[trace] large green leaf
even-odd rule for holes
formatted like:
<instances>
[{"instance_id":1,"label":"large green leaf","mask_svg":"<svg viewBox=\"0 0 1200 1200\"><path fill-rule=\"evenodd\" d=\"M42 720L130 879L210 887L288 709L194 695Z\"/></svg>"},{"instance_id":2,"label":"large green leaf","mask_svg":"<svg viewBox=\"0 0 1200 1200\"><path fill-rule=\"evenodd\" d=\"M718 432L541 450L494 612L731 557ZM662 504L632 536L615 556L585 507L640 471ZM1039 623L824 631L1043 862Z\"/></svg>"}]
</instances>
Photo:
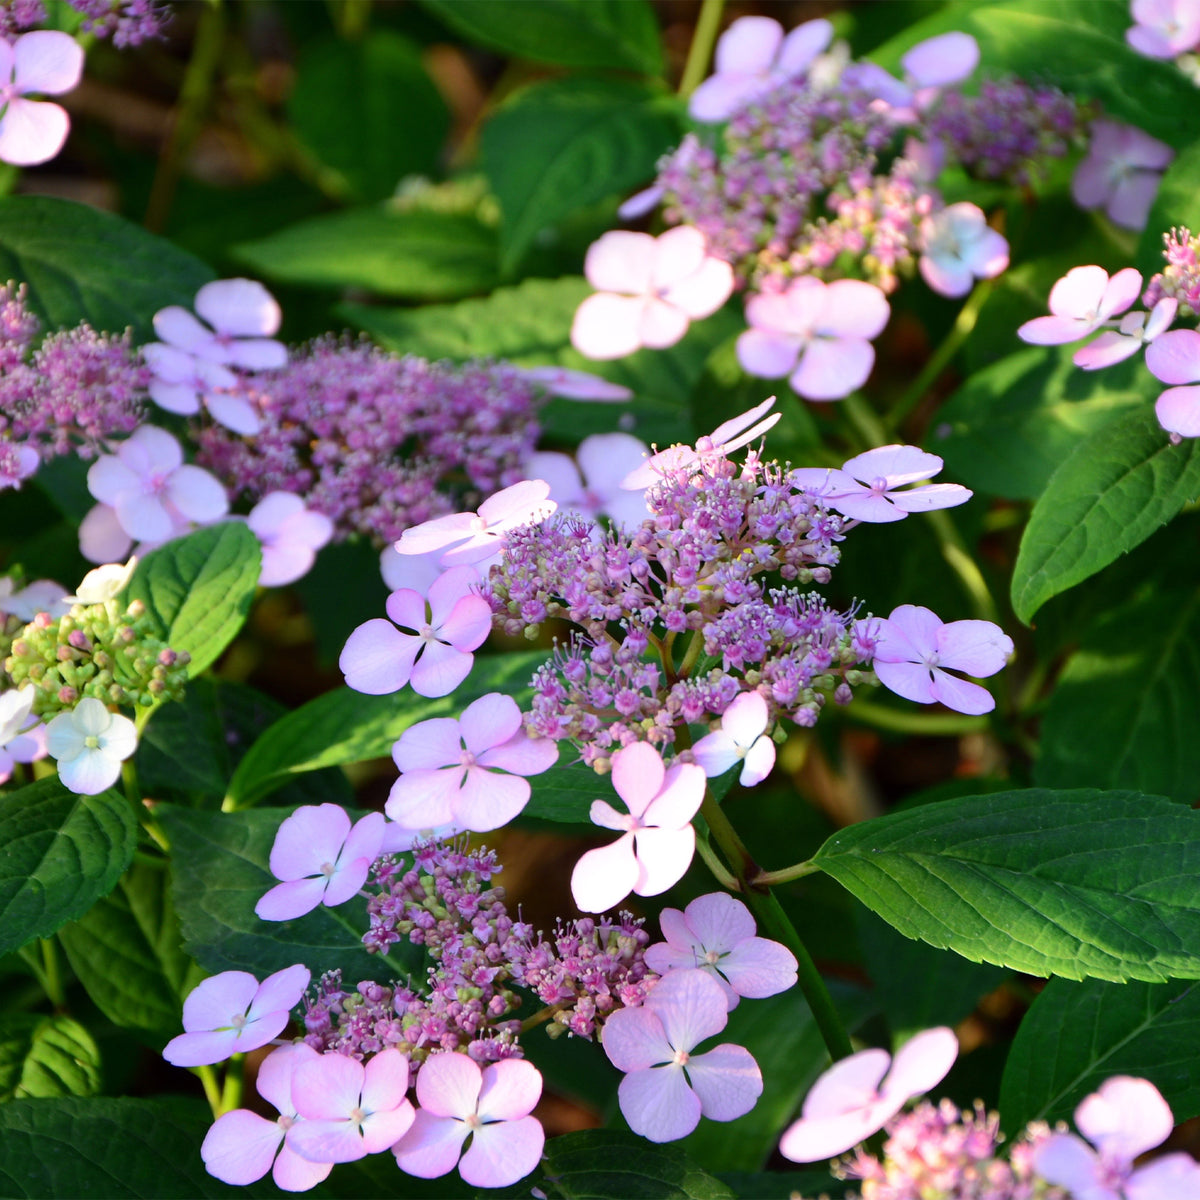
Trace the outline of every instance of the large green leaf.
<instances>
[{"instance_id":1,"label":"large green leaf","mask_svg":"<svg viewBox=\"0 0 1200 1200\"><path fill-rule=\"evenodd\" d=\"M390 197L404 176L431 174L437 169L442 145L451 125L448 108L422 65L419 47L389 30L375 29L355 41L329 37L308 43L301 55L288 109L298 137L325 167L333 170L347 193L365 201Z\"/></svg>"},{"instance_id":2,"label":"large green leaf","mask_svg":"<svg viewBox=\"0 0 1200 1200\"><path fill-rule=\"evenodd\" d=\"M144 794L162 800L215 808L221 805L237 765L264 730L289 712L286 706L245 684L204 676L189 683L182 701L161 706L141 734L137 755L138 778ZM299 776L286 785L276 801L281 804L333 802L353 804L353 790L341 769L330 768Z\"/></svg>"},{"instance_id":3,"label":"large green leaf","mask_svg":"<svg viewBox=\"0 0 1200 1200\"><path fill-rule=\"evenodd\" d=\"M1012 600L1017 616L1028 623L1045 601L1091 576L1122 554L1140 544L1200 492L1200 445L1193 439L1173 447L1149 407L1114 419L1078 444L1051 477L1033 511L1023 537L1012 580Z\"/></svg>"},{"instance_id":4,"label":"large green leaf","mask_svg":"<svg viewBox=\"0 0 1200 1200\"><path fill-rule=\"evenodd\" d=\"M591 802L611 792L611 782L601 777L591 767L574 760L579 756L566 744L561 751L559 763L541 775L531 778L532 792L530 800L523 812L524 816L571 824L588 824Z\"/></svg>"},{"instance_id":5,"label":"large green leaf","mask_svg":"<svg viewBox=\"0 0 1200 1200\"><path fill-rule=\"evenodd\" d=\"M57 934L73 969L94 1003L115 1025L173 1036L179 1029L183 997L200 978L190 957L183 950L179 923L169 896L165 859L156 863L136 862L111 894L94 905L79 921L63 927Z\"/></svg>"},{"instance_id":6,"label":"large green leaf","mask_svg":"<svg viewBox=\"0 0 1200 1200\"><path fill-rule=\"evenodd\" d=\"M203 528L154 550L139 562L124 595L127 601L142 600L157 626L156 634L176 651L186 651L192 656L188 674L194 678L210 666L241 629L253 598L260 570L261 556L258 540L244 523L231 521Z\"/></svg>"},{"instance_id":7,"label":"large green leaf","mask_svg":"<svg viewBox=\"0 0 1200 1200\"><path fill-rule=\"evenodd\" d=\"M553 1183L554 1194L565 1200L731 1200L734 1194L716 1178L697 1166L679 1145L654 1144L626 1131L594 1129L564 1135L547 1141L540 1174ZM537 1175L511 1190L510 1195L529 1196L529 1183L539 1181Z\"/></svg>"},{"instance_id":8,"label":"large green leaf","mask_svg":"<svg viewBox=\"0 0 1200 1200\"><path fill-rule=\"evenodd\" d=\"M117 792L107 791L95 796L78 796L66 790L56 777L44 779L0 798L0 956L38 937L46 937L67 922L83 915L98 899L112 890L132 858L136 842L136 824L129 802Z\"/></svg>"},{"instance_id":9,"label":"large green leaf","mask_svg":"<svg viewBox=\"0 0 1200 1200\"><path fill-rule=\"evenodd\" d=\"M102 1197L106 1200L193 1200L207 1198L278 1196L280 1192L269 1180L236 1189L221 1183L206 1172L198 1150L213 1118L203 1101L175 1097L155 1099L65 1097L57 1099L21 1100L0 1106L0 1193L15 1200L73 1197Z\"/></svg>"},{"instance_id":10,"label":"large green leaf","mask_svg":"<svg viewBox=\"0 0 1200 1200\"><path fill-rule=\"evenodd\" d=\"M1037 975L1161 982L1171 977L1200 978L1200 814L1160 797L1084 789L1057 792L1041 788L949 800L866 821L836 833L812 860L900 933L969 958Z\"/></svg>"},{"instance_id":11,"label":"large green leaf","mask_svg":"<svg viewBox=\"0 0 1200 1200\"><path fill-rule=\"evenodd\" d=\"M876 993L894 1039L900 1041L922 1030L938 1025L956 1025L972 1013L980 999L997 988L1009 975L1005 970L987 963L973 963L956 954L904 937L869 911L860 908L859 933L868 971L876 986Z\"/></svg>"},{"instance_id":12,"label":"large green leaf","mask_svg":"<svg viewBox=\"0 0 1200 1200\"><path fill-rule=\"evenodd\" d=\"M565 66L619 69L657 75L662 69L662 56L655 12L645 0L421 0L425 7L436 14L452 29L472 42L512 55Z\"/></svg>"},{"instance_id":13,"label":"large green leaf","mask_svg":"<svg viewBox=\"0 0 1200 1200\"><path fill-rule=\"evenodd\" d=\"M0 200L0 279L27 283L31 305L50 327L69 326L86 319L95 329L118 332L132 325L140 340L154 337L151 319L158 309L175 303L190 307L196 291L213 277L212 271L199 260L131 222L86 205L43 196L7 196Z\"/></svg>"},{"instance_id":14,"label":"large green leaf","mask_svg":"<svg viewBox=\"0 0 1200 1200\"><path fill-rule=\"evenodd\" d=\"M480 143L482 167L501 206L501 266L511 271L540 233L579 208L653 178L658 159L681 137L676 101L659 90L627 81L570 77L535 83L509 97L484 126Z\"/></svg>"},{"instance_id":15,"label":"large green leaf","mask_svg":"<svg viewBox=\"0 0 1200 1200\"><path fill-rule=\"evenodd\" d=\"M1042 724L1041 755L1034 766L1034 782L1047 787L1089 786L1134 789L1192 803L1200 794L1200 741L1195 734L1200 722L1200 592L1179 590L1158 592L1111 611L1087 633L1058 681Z\"/></svg>"},{"instance_id":16,"label":"large green leaf","mask_svg":"<svg viewBox=\"0 0 1200 1200\"><path fill-rule=\"evenodd\" d=\"M762 1169L770 1158L782 1130L796 1112L804 1095L829 1063L829 1055L810 1010L797 988L763 1000L742 1001L729 1015L729 1023L715 1040L744 1046L755 1058L763 1075L763 1092L752 1111L730 1122L704 1122L680 1144L683 1149L713 1172ZM877 999L864 989L833 983L831 991L839 1016L848 1030L854 1030L877 1010Z\"/></svg>"},{"instance_id":17,"label":"large green leaf","mask_svg":"<svg viewBox=\"0 0 1200 1200\"><path fill-rule=\"evenodd\" d=\"M395 212L382 205L309 218L256 241L242 243L232 250L236 257L267 278L284 283L333 288L358 287L386 296L426 300L445 300L487 291L498 282L497 233L472 215L433 211Z\"/></svg>"},{"instance_id":18,"label":"large green leaf","mask_svg":"<svg viewBox=\"0 0 1200 1200\"><path fill-rule=\"evenodd\" d=\"M236 969L254 972L259 978L300 962L311 968L314 979L324 971L341 967L348 981L403 977L420 958L398 945L385 960L368 954L358 941L367 927L365 901L353 901L336 908L323 906L298 919L280 922L263 921L253 911L260 897L278 882L266 866L276 833L289 811L275 808L235 813L198 811L163 805L155 808L172 847L172 898L181 923L185 948L210 972Z\"/></svg>"},{"instance_id":19,"label":"large green leaf","mask_svg":"<svg viewBox=\"0 0 1200 1200\"><path fill-rule=\"evenodd\" d=\"M61 1014L8 1013L0 1016L0 1103L18 1099L93 1095L101 1089L100 1052L90 1033L75 1021Z\"/></svg>"},{"instance_id":20,"label":"large green leaf","mask_svg":"<svg viewBox=\"0 0 1200 1200\"><path fill-rule=\"evenodd\" d=\"M947 476L987 494L1014 499L1037 499L1051 477L1080 441L1134 407L1145 409L1157 391L1140 361L1130 361L1108 370L1091 373L1081 371L1070 362L1075 348L1027 347L971 375L938 412L928 444L947 462Z\"/></svg>"},{"instance_id":21,"label":"large green leaf","mask_svg":"<svg viewBox=\"0 0 1200 1200\"><path fill-rule=\"evenodd\" d=\"M1179 1123L1200 1114L1200 1058L1193 1052L1200 1034L1200 983L1176 980L1166 984L1128 983L1120 985L1093 980L1078 982L1056 979L1050 981L1023 1019L1007 1059L1001 1088L1000 1107L1005 1129L1015 1131L1031 1120L1068 1120L1076 1105L1108 1077L1123 1074L1149 1078L1162 1092Z\"/></svg>"},{"instance_id":22,"label":"large green leaf","mask_svg":"<svg viewBox=\"0 0 1200 1200\"><path fill-rule=\"evenodd\" d=\"M520 694L536 666L546 658L543 652L527 652L493 656L479 660L465 683L452 695L436 699L423 698L407 687L398 694L379 696L365 695L345 687L321 695L276 722L255 742L235 771L228 792L228 804L236 809L253 803L283 785L293 776L320 768L388 756L395 741L408 726L424 719L456 715L471 701L491 691Z\"/></svg>"},{"instance_id":23,"label":"large green leaf","mask_svg":"<svg viewBox=\"0 0 1200 1200\"><path fill-rule=\"evenodd\" d=\"M913 24L870 56L888 69L899 71L899 59L916 42L949 30L962 30L974 36L980 44L983 70L990 73L1010 72L1027 79L1055 83L1068 92L1100 100L1105 113L1135 125L1177 147L1188 145L1200 132L1200 115L1191 81L1170 62L1152 60L1136 53L1123 38L1132 21L1127 5L1104 0L1002 0L979 3L969 1L948 6L927 19Z\"/></svg>"}]
</instances>

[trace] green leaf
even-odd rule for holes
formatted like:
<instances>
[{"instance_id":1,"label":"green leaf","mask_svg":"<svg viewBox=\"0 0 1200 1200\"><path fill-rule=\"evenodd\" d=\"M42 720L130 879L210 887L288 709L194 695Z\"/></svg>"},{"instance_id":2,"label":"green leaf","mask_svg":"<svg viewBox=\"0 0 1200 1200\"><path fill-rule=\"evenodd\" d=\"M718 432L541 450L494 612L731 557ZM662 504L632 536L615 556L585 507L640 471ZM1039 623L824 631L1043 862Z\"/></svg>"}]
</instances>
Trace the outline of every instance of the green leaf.
<instances>
[{"instance_id":1,"label":"green leaf","mask_svg":"<svg viewBox=\"0 0 1200 1200\"><path fill-rule=\"evenodd\" d=\"M1034 768L1034 780L1039 786L1126 788L1168 796L1189 803L1195 800L1200 769L1200 742L1194 734L1200 722L1200 594L1193 590L1157 592L1111 611L1086 633L1053 692L1042 725L1042 753Z\"/></svg>"},{"instance_id":2,"label":"green leaf","mask_svg":"<svg viewBox=\"0 0 1200 1200\"><path fill-rule=\"evenodd\" d=\"M565 745L560 755L560 763L542 774L531 778L532 792L530 800L521 815L564 823L585 825L589 823L589 812L592 801L611 791L611 784L582 762L572 761L578 756L569 745Z\"/></svg>"},{"instance_id":3,"label":"green leaf","mask_svg":"<svg viewBox=\"0 0 1200 1200\"><path fill-rule=\"evenodd\" d=\"M955 1026L973 1012L980 999L1000 986L1009 975L1004 969L985 963L973 963L957 955L902 936L867 910L859 909L859 935L868 969L894 1039L900 1041L924 1029L939 1025Z\"/></svg>"},{"instance_id":4,"label":"green leaf","mask_svg":"<svg viewBox=\"0 0 1200 1200\"><path fill-rule=\"evenodd\" d=\"M287 227L267 237L232 247L234 256L268 279L284 283L333 288L360 287L384 296L424 300L444 300L490 290L498 280L496 232L472 215L431 211L393 212L382 205L315 217Z\"/></svg>"},{"instance_id":5,"label":"green leaf","mask_svg":"<svg viewBox=\"0 0 1200 1200\"><path fill-rule=\"evenodd\" d=\"M0 1103L18 1099L94 1095L101 1087L100 1053L90 1033L75 1021L61 1014L50 1016L26 1013L0 1014Z\"/></svg>"},{"instance_id":6,"label":"green leaf","mask_svg":"<svg viewBox=\"0 0 1200 1200\"><path fill-rule=\"evenodd\" d=\"M210 666L241 629L256 589L261 560L258 540L244 523L230 521L203 528L150 552L137 566L124 595L127 602L140 599L157 624L156 634L176 651L186 651L192 656L188 675L193 678Z\"/></svg>"},{"instance_id":7,"label":"green leaf","mask_svg":"<svg viewBox=\"0 0 1200 1200\"><path fill-rule=\"evenodd\" d=\"M1009 1053L1001 1084L1000 1106L1005 1130L1015 1131L1031 1120L1068 1120L1079 1102L1109 1077L1120 1074L1149 1078L1164 1095L1178 1123L1200 1114L1200 1061L1193 1051L1200 1033L1200 985L1189 980L1155 984L1133 982L1119 985L1093 980L1076 982L1052 978L1023 1018Z\"/></svg>"},{"instance_id":8,"label":"green leaf","mask_svg":"<svg viewBox=\"0 0 1200 1200\"><path fill-rule=\"evenodd\" d=\"M101 900L81 919L60 929L58 936L73 969L91 999L112 1022L121 1027L147 1030L169 1036L178 1032L184 995L200 980L190 957L183 951L179 923L168 893L166 861L157 864L135 863L110 896Z\"/></svg>"},{"instance_id":9,"label":"green leaf","mask_svg":"<svg viewBox=\"0 0 1200 1200\"><path fill-rule=\"evenodd\" d=\"M1183 147L1200 135L1200 116L1192 83L1173 63L1151 60L1136 53L1124 40L1124 32L1132 23L1127 6L1107 0L1056 0L1052 5L1040 0L1002 0L996 3L954 4L911 26L870 56L886 68L899 73L901 56L918 41L953 29L973 34L980 44L982 70L990 75L1007 71L1027 79L1053 83L1074 94L1100 100L1105 114L1131 123L1174 146Z\"/></svg>"},{"instance_id":10,"label":"green leaf","mask_svg":"<svg viewBox=\"0 0 1200 1200\"><path fill-rule=\"evenodd\" d=\"M66 790L57 778L48 778L0 797L0 956L38 937L47 937L64 924L83 915L100 898L112 890L132 858L136 842L136 824L129 801L112 790L93 796L78 796Z\"/></svg>"},{"instance_id":11,"label":"green leaf","mask_svg":"<svg viewBox=\"0 0 1200 1200\"><path fill-rule=\"evenodd\" d=\"M543 414L543 431L572 442L589 433L615 428L618 414L634 418L632 432L649 443L691 440L690 401L700 390L708 357L745 323L729 306L703 321L694 322L682 341L664 350L643 349L621 360L597 363L585 358L569 344L574 311L592 290L584 279L569 277L553 280L530 279L515 287L499 289L486 298L415 309L384 309L351 304L339 305L336 312L397 353L414 353L433 359L502 358L520 365L558 365L590 372L631 388L635 401L615 411L615 406L554 401Z\"/></svg>"},{"instance_id":12,"label":"green leaf","mask_svg":"<svg viewBox=\"0 0 1200 1200\"><path fill-rule=\"evenodd\" d=\"M421 954L404 946L396 946L386 961L368 954L358 942L367 925L364 901L332 908L323 906L293 921L265 922L253 910L262 895L277 883L267 864L278 827L291 812L277 808L234 813L205 812L162 805L154 809L170 840L172 851L172 898L181 923L185 948L209 973L239 968L261 977L300 962L311 968L314 981L322 972L341 967L348 981L393 977L413 968Z\"/></svg>"},{"instance_id":13,"label":"green leaf","mask_svg":"<svg viewBox=\"0 0 1200 1200\"><path fill-rule=\"evenodd\" d=\"M1036 975L1162 982L1171 977L1200 978L1200 814L1160 797L1085 789L1066 791L1031 789L945 801L865 821L837 833L826 842L813 861L903 935L954 951L975 962L987 962Z\"/></svg>"},{"instance_id":14,"label":"green leaf","mask_svg":"<svg viewBox=\"0 0 1200 1200\"><path fill-rule=\"evenodd\" d=\"M1050 478L1025 530L1014 570L1011 596L1016 615L1027 624L1044 602L1094 574L1122 554L1141 543L1200 492L1200 448L1193 439L1173 447L1150 407L1119 416L1079 443Z\"/></svg>"},{"instance_id":15,"label":"green leaf","mask_svg":"<svg viewBox=\"0 0 1200 1200\"><path fill-rule=\"evenodd\" d=\"M553 1182L554 1192L564 1200L596 1200L619 1197L623 1200L733 1200L733 1193L718 1179L697 1167L679 1145L655 1145L629 1132L597 1129L567 1134L548 1141L541 1166L544 1177ZM529 1196L528 1181L524 1181L513 1194Z\"/></svg>"},{"instance_id":16,"label":"green leaf","mask_svg":"<svg viewBox=\"0 0 1200 1200\"><path fill-rule=\"evenodd\" d=\"M436 699L421 698L408 687L396 695L368 696L345 687L321 695L276 722L255 742L239 765L229 786L228 804L238 809L256 802L298 774L324 767L388 756L394 743L409 725L428 718L456 715L471 701L488 692L499 691L519 695L536 666L546 659L543 651L491 656L478 660L466 682L453 695Z\"/></svg>"},{"instance_id":17,"label":"green leaf","mask_svg":"<svg viewBox=\"0 0 1200 1200\"><path fill-rule=\"evenodd\" d=\"M193 1200L197 1198L279 1196L279 1192L269 1180L236 1189L221 1183L206 1172L198 1149L213 1119L207 1105L198 1100L64 1097L59 1099L21 1100L0 1106L0 1194L11 1198L103 1197L107 1200Z\"/></svg>"},{"instance_id":18,"label":"green leaf","mask_svg":"<svg viewBox=\"0 0 1200 1200\"><path fill-rule=\"evenodd\" d=\"M190 308L196 291L214 276L208 266L170 243L121 218L83 204L41 196L7 196L0 200L0 281L12 279L27 284L30 303L49 327L71 326L85 319L97 330L119 332L132 325L139 340L153 338L152 316L158 309L175 303Z\"/></svg>"},{"instance_id":19,"label":"green leaf","mask_svg":"<svg viewBox=\"0 0 1200 1200\"><path fill-rule=\"evenodd\" d=\"M1181 149L1162 177L1144 229L1139 241L1135 262L1147 280L1164 267L1163 248L1164 232L1183 225L1193 232L1200 231L1200 143L1194 142Z\"/></svg>"},{"instance_id":20,"label":"green leaf","mask_svg":"<svg viewBox=\"0 0 1200 1200\"><path fill-rule=\"evenodd\" d=\"M946 460L946 476L988 494L1013 499L1037 499L1057 469L1085 437L1100 430L1135 406L1144 411L1156 390L1141 361L1131 361L1101 372L1082 372L1070 362L1075 348L1028 347L972 374L938 412L928 445Z\"/></svg>"},{"instance_id":21,"label":"green leaf","mask_svg":"<svg viewBox=\"0 0 1200 1200\"><path fill-rule=\"evenodd\" d=\"M627 81L569 77L534 83L509 97L484 126L480 140L481 162L501 209L501 267L507 271L513 269L540 233L579 208L653 179L658 159L680 140L680 124L675 114L676 102L659 90Z\"/></svg>"},{"instance_id":22,"label":"green leaf","mask_svg":"<svg viewBox=\"0 0 1200 1200\"><path fill-rule=\"evenodd\" d=\"M744 1046L755 1058L763 1075L763 1092L752 1111L730 1122L704 1122L679 1145L708 1170L716 1172L762 1169L775 1149L781 1132L797 1110L802 1099L821 1072L829 1065L829 1054L812 1017L811 1011L797 989L761 1000L743 1001L733 1010L718 1040ZM834 983L830 989L839 1015L848 1029L855 1029L878 1009L875 997L863 989Z\"/></svg>"},{"instance_id":23,"label":"green leaf","mask_svg":"<svg viewBox=\"0 0 1200 1200\"><path fill-rule=\"evenodd\" d=\"M289 712L286 706L247 685L228 680L204 677L190 682L182 701L159 707L140 737L137 755L138 779L144 793L156 799L219 808L238 763L263 731ZM346 805L353 804L353 791L341 770L332 768L301 776L286 787L277 800L279 804L332 801Z\"/></svg>"},{"instance_id":24,"label":"green leaf","mask_svg":"<svg viewBox=\"0 0 1200 1200\"><path fill-rule=\"evenodd\" d=\"M452 29L474 43L515 56L564 66L626 70L659 75L663 68L658 27L652 7L644 0L445 0L421 0L424 5Z\"/></svg>"},{"instance_id":25,"label":"green leaf","mask_svg":"<svg viewBox=\"0 0 1200 1200\"><path fill-rule=\"evenodd\" d=\"M750 1172L738 1171L719 1171L716 1176L744 1200L795 1200L799 1197L824 1196L835 1196L840 1188L844 1188L842 1181L835 1180L828 1170L799 1170Z\"/></svg>"},{"instance_id":26,"label":"green leaf","mask_svg":"<svg viewBox=\"0 0 1200 1200\"><path fill-rule=\"evenodd\" d=\"M298 137L324 166L336 172L346 192L361 200L386 199L405 176L433 174L438 168L441 149L450 127L450 111L423 66L419 47L391 31L375 29L355 41L329 37L309 43L301 54L288 110Z\"/></svg>"}]
</instances>

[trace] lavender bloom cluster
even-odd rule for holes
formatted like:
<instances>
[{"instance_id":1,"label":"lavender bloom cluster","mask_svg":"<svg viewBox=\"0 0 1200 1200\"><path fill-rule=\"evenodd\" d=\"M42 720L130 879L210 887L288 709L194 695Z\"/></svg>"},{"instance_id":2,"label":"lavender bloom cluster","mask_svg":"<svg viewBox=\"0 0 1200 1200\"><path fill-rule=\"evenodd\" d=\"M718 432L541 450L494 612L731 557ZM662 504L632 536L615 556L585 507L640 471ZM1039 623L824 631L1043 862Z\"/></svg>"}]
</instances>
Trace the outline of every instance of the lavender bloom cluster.
<instances>
[{"instance_id":1,"label":"lavender bloom cluster","mask_svg":"<svg viewBox=\"0 0 1200 1200\"><path fill-rule=\"evenodd\" d=\"M639 921L626 912L614 920L586 918L559 924L550 939L507 914L503 888L491 884L502 869L493 851L471 849L463 840L417 843L409 866L387 854L374 863L370 878L381 890L368 901L370 927L362 940L369 950L383 954L402 938L424 947L433 960L424 990L359 983L356 995L344 992L336 980L323 979L316 1000L306 1002L307 1043L324 1052L332 1050L358 1057L395 1045L417 1063L434 1050L461 1050L481 1063L521 1054L516 1041L521 1022L504 1019L521 1004L511 987L527 988L553 1009L551 1028L591 1038L605 1015L618 1007L639 1004L657 977L644 963L644 950L649 940Z\"/></svg>"},{"instance_id":2,"label":"lavender bloom cluster","mask_svg":"<svg viewBox=\"0 0 1200 1200\"><path fill-rule=\"evenodd\" d=\"M698 469L670 473L646 494L651 518L636 530L614 529L601 536L593 525L570 516L510 532L503 560L491 572L486 588L499 630L532 634L547 618L566 618L580 629L536 674L529 730L544 737L573 740L587 763L603 768L614 750L637 741L671 747L686 724L722 715L740 692L758 690L771 700L772 715L786 715L806 726L814 723L828 697L848 703L852 685L868 680L871 649L855 637L852 614L834 611L821 597L794 586L770 587L771 578L791 585L829 582L845 524L811 489L795 483L788 467L752 459L741 469L723 456L709 456ZM684 659L675 666L672 655L677 637L694 633ZM661 651L660 666L643 658L650 646Z\"/></svg>"},{"instance_id":3,"label":"lavender bloom cluster","mask_svg":"<svg viewBox=\"0 0 1200 1200\"><path fill-rule=\"evenodd\" d=\"M693 133L661 163L655 189L662 194L666 223L693 225L705 234L712 252L732 263L738 276L752 288L814 272L821 278L861 277L889 292L896 288L899 276L925 249L921 223L946 207L933 178L952 163L983 179L1026 185L1044 172L1048 161L1066 156L1084 137L1091 109L1057 89L1010 79L984 81L979 96L968 96L955 87L941 88L928 104L889 103L888 77L852 64L833 85L817 70L785 80L736 111L710 143Z\"/></svg>"},{"instance_id":4,"label":"lavender bloom cluster","mask_svg":"<svg viewBox=\"0 0 1200 1200\"><path fill-rule=\"evenodd\" d=\"M83 16L81 32L100 38L110 37L117 48L133 48L146 41L160 38L171 17L170 9L158 0L67 0L68 5ZM13 0L0 8L0 37L8 38L44 24L48 16L43 0Z\"/></svg>"},{"instance_id":5,"label":"lavender bloom cluster","mask_svg":"<svg viewBox=\"0 0 1200 1200\"><path fill-rule=\"evenodd\" d=\"M362 533L379 544L396 541L405 528L454 511L522 478L519 466L534 451L539 431L536 416L545 392L513 367L490 363L448 364L392 355L363 341L351 342L327 336L291 355L286 366L254 375L252 398L261 420L257 434L246 438L218 424L197 430L198 462L254 501L276 490L303 495L307 505L333 520L336 539Z\"/></svg>"},{"instance_id":6,"label":"lavender bloom cluster","mask_svg":"<svg viewBox=\"0 0 1200 1200\"><path fill-rule=\"evenodd\" d=\"M0 289L0 487L13 486L34 473L42 461L73 452L85 459L93 459L110 437L131 433L142 422L149 373L132 347L130 334L116 335L95 332L85 321L74 328L50 333L34 348L41 324L28 307L26 289L10 283Z\"/></svg>"}]
</instances>

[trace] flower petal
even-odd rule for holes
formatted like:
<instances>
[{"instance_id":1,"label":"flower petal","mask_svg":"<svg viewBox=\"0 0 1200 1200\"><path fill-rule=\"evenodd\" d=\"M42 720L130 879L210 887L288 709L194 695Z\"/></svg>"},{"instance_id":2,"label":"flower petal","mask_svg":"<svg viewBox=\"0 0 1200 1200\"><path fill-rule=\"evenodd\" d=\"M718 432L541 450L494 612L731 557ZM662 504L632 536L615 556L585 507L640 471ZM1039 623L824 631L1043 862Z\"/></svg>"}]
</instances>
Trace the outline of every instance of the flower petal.
<instances>
[{"instance_id":1,"label":"flower petal","mask_svg":"<svg viewBox=\"0 0 1200 1200\"><path fill-rule=\"evenodd\" d=\"M701 1103L702 1114L712 1120L723 1121L735 1120L752 1110L763 1089L762 1073L752 1055L741 1045L723 1044L706 1053L689 1059L686 1070L688 1078Z\"/></svg>"},{"instance_id":2,"label":"flower petal","mask_svg":"<svg viewBox=\"0 0 1200 1200\"><path fill-rule=\"evenodd\" d=\"M688 1085L681 1067L673 1066L638 1070L626 1075L619 1086L618 1095L621 1111L633 1131L653 1142L662 1143L685 1137L698 1125L701 1114L701 1101Z\"/></svg>"},{"instance_id":3,"label":"flower petal","mask_svg":"<svg viewBox=\"0 0 1200 1200\"><path fill-rule=\"evenodd\" d=\"M474 1187L504 1187L515 1183L533 1171L541 1158L545 1142L545 1135L541 1123L532 1115L517 1119L487 1124L476 1131L471 1145L461 1159L458 1170L464 1182ZM503 1060L499 1065L509 1062L516 1064L522 1060Z\"/></svg>"},{"instance_id":4,"label":"flower petal","mask_svg":"<svg viewBox=\"0 0 1200 1200\"><path fill-rule=\"evenodd\" d=\"M583 912L598 913L613 908L629 895L639 877L639 865L634 853L633 836L627 833L610 845L588 851L576 863L571 880L571 890L576 904Z\"/></svg>"},{"instance_id":5,"label":"flower petal","mask_svg":"<svg viewBox=\"0 0 1200 1200\"><path fill-rule=\"evenodd\" d=\"M426 1179L439 1177L451 1171L459 1161L462 1145L471 1130L464 1121L436 1115L424 1108L420 1108L408 1130L392 1149L401 1170L410 1175ZM450 1053L431 1056L429 1063L443 1057L466 1057Z\"/></svg>"}]
</instances>

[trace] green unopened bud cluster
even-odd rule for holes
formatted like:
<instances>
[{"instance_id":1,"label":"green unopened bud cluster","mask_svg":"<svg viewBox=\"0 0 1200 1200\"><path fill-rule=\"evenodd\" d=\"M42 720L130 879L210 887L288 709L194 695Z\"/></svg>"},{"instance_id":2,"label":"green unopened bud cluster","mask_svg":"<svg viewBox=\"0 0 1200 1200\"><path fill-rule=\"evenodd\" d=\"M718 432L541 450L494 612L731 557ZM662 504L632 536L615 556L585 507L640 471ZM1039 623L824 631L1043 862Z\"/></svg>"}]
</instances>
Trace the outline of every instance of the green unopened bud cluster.
<instances>
[{"instance_id":1,"label":"green unopened bud cluster","mask_svg":"<svg viewBox=\"0 0 1200 1200\"><path fill-rule=\"evenodd\" d=\"M182 697L190 656L185 652L176 652L154 635L152 619L147 616L144 603L135 600L120 614L114 602L74 606L67 615L56 619L42 612L13 637L2 666L14 686L32 685L35 691L34 713L44 718L73 709L82 698L92 697L104 703L147 708L163 699L178 700Z\"/></svg>"}]
</instances>

